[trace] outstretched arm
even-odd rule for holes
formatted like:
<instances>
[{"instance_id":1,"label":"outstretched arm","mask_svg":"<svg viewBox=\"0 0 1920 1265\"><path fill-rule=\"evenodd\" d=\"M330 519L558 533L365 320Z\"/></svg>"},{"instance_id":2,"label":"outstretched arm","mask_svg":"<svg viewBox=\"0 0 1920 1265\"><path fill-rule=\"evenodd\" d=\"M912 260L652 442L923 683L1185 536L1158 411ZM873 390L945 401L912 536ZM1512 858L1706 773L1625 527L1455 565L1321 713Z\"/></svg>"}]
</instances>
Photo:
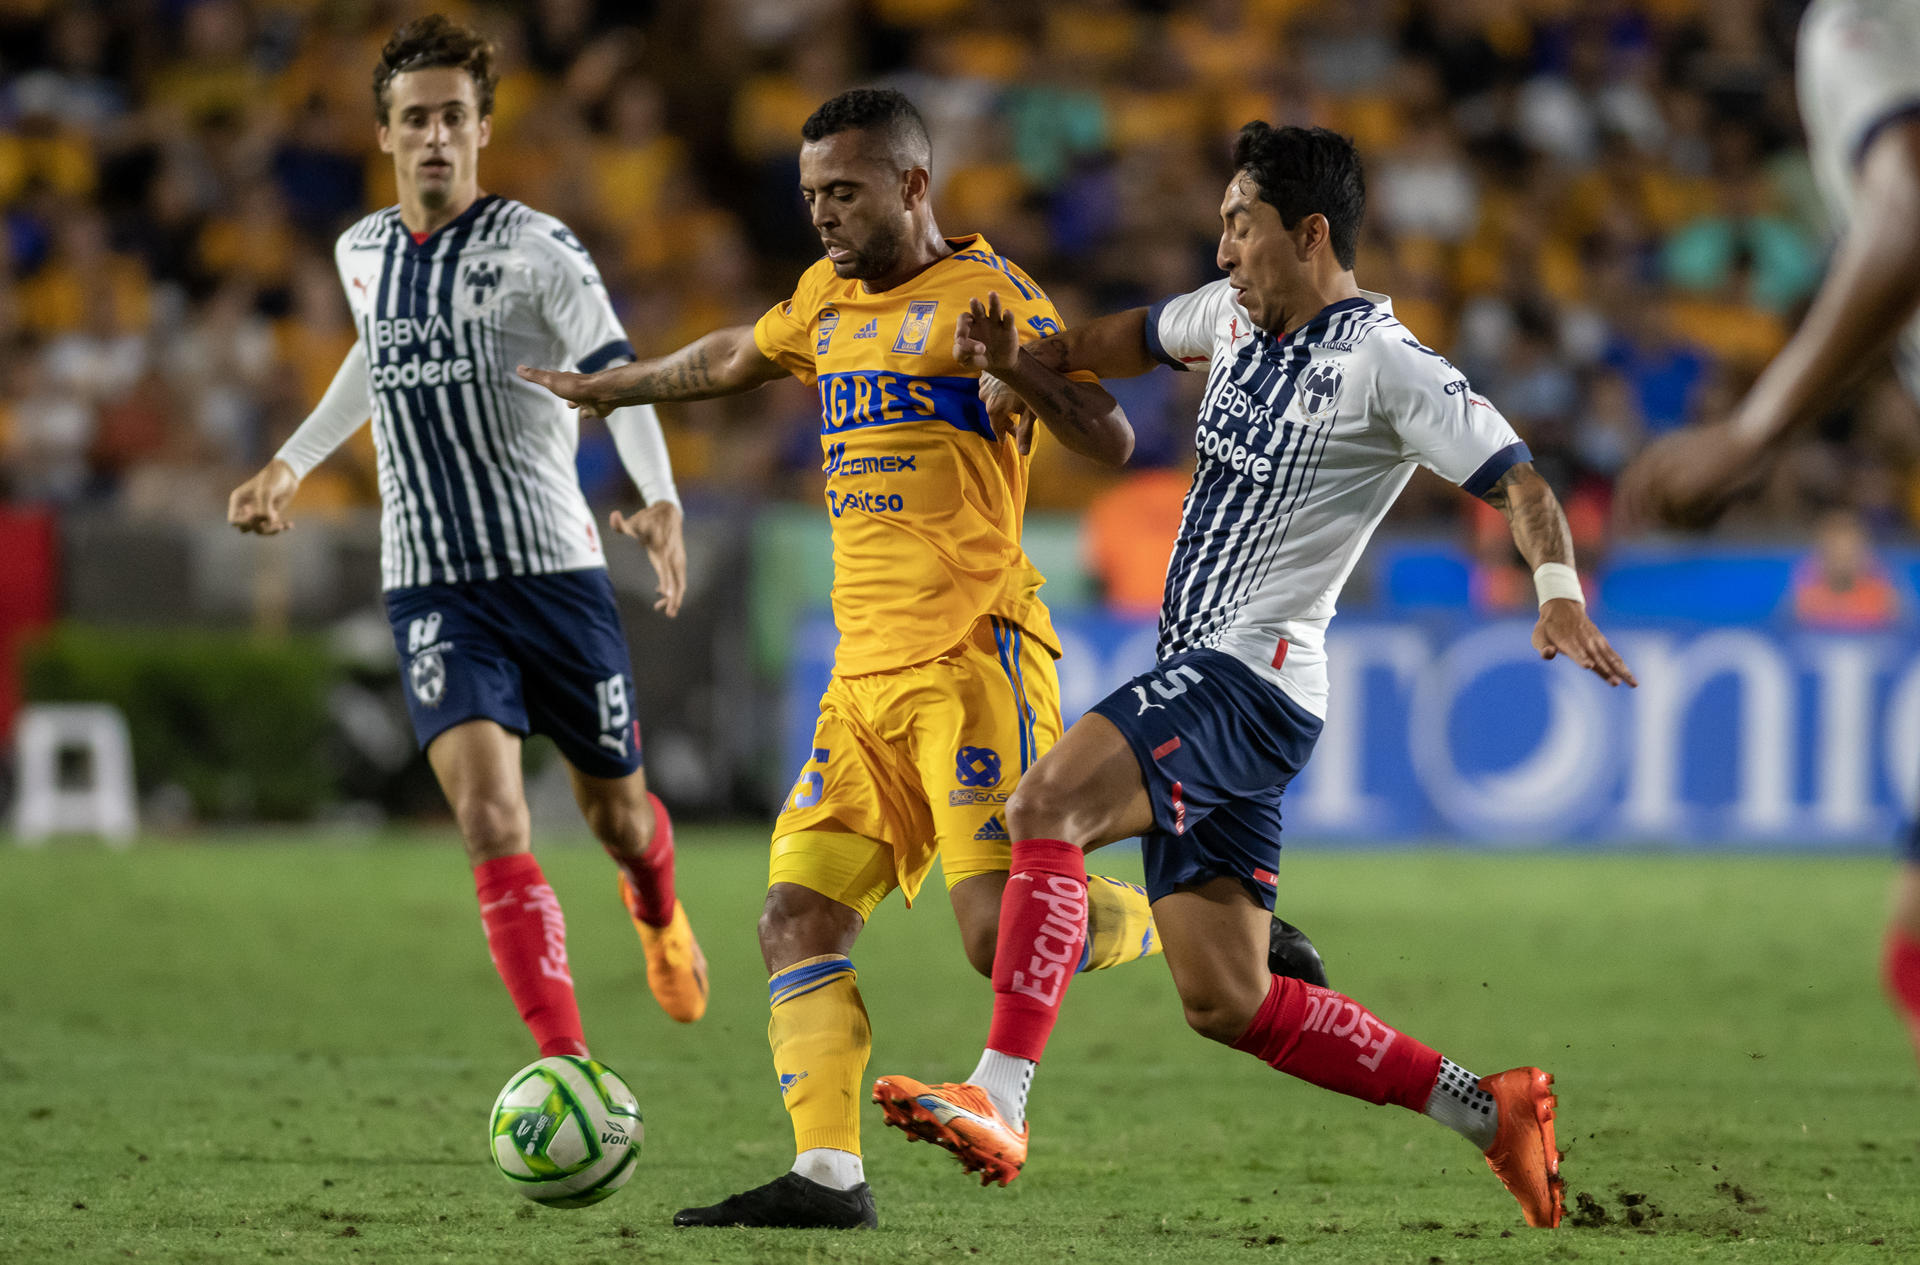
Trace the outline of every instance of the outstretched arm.
<instances>
[{"instance_id":1,"label":"outstretched arm","mask_svg":"<svg viewBox=\"0 0 1920 1265\"><path fill-rule=\"evenodd\" d=\"M1088 370L1103 378L1130 377L1147 373L1161 363L1152 356L1146 337L1146 322L1149 309L1142 307L1105 315L1026 345L1026 350L1044 366L1060 373Z\"/></svg>"},{"instance_id":2,"label":"outstretched arm","mask_svg":"<svg viewBox=\"0 0 1920 1265\"><path fill-rule=\"evenodd\" d=\"M363 342L356 342L345 357L330 385L314 409L264 467L229 496L229 523L243 532L270 536L292 528L292 522L284 514L303 478L369 419L371 408L367 353Z\"/></svg>"},{"instance_id":3,"label":"outstretched arm","mask_svg":"<svg viewBox=\"0 0 1920 1265\"><path fill-rule=\"evenodd\" d=\"M1747 476L1788 437L1832 403L1837 393L1879 362L1920 305L1920 120L1890 124L1870 145L1860 167L1857 212L1798 331L1760 377L1730 421L1680 431L1650 446L1621 479L1622 515L1694 523L1709 520L1731 500Z\"/></svg>"},{"instance_id":4,"label":"outstretched arm","mask_svg":"<svg viewBox=\"0 0 1920 1265\"><path fill-rule=\"evenodd\" d=\"M955 323L954 359L996 379L1008 386L1068 449L1106 464L1123 465L1133 449L1133 432L1118 401L1096 383L1071 380L1022 349L1011 311L1002 307L998 292L990 292L985 305L977 297ZM1030 426L1025 434L1017 434L1023 452L1030 449Z\"/></svg>"},{"instance_id":5,"label":"outstretched arm","mask_svg":"<svg viewBox=\"0 0 1920 1265\"><path fill-rule=\"evenodd\" d=\"M670 354L586 374L518 366L521 378L540 385L589 415L604 417L618 408L667 401L695 401L740 393L790 374L788 370L765 356L758 348L751 325L719 329Z\"/></svg>"},{"instance_id":6,"label":"outstretched arm","mask_svg":"<svg viewBox=\"0 0 1920 1265\"><path fill-rule=\"evenodd\" d=\"M1532 642L1544 660L1563 653L1610 684L1638 685L1629 668L1589 618L1573 567L1574 556L1569 526L1555 495L1530 462L1522 462L1509 469L1482 498L1505 515L1516 545L1533 571L1541 602Z\"/></svg>"},{"instance_id":7,"label":"outstretched arm","mask_svg":"<svg viewBox=\"0 0 1920 1265\"><path fill-rule=\"evenodd\" d=\"M654 409L648 405L617 409L606 420L621 462L642 496L643 508L628 516L615 509L608 518L610 529L639 541L646 550L659 582L659 595L653 607L670 617L677 615L686 591L686 554L683 535L683 512L673 478L667 446Z\"/></svg>"},{"instance_id":8,"label":"outstretched arm","mask_svg":"<svg viewBox=\"0 0 1920 1265\"><path fill-rule=\"evenodd\" d=\"M1058 375L1087 370L1103 378L1139 376L1158 364L1149 351L1145 337L1146 307L1100 317L1025 345L1023 352L1036 368ZM996 431L1013 434L1023 453L1030 450L1034 413L1046 414L1038 401L1026 396L1005 374L982 373L980 393ZM1093 427L1102 437L1082 437L1071 423L1064 430L1049 420L1049 426L1069 449L1116 465L1124 463L1133 446L1130 424L1124 449L1113 442L1102 423ZM1112 397L1103 390L1099 393L1112 403Z\"/></svg>"}]
</instances>

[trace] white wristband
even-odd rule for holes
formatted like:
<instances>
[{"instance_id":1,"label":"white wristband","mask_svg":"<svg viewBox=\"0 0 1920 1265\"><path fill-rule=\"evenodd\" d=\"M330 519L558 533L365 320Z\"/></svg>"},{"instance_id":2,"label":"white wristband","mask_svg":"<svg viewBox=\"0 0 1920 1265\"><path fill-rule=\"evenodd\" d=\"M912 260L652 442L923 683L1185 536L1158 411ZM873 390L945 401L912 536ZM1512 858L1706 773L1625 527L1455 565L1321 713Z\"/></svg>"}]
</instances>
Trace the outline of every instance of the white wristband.
<instances>
[{"instance_id":1,"label":"white wristband","mask_svg":"<svg viewBox=\"0 0 1920 1265\"><path fill-rule=\"evenodd\" d=\"M1532 572L1539 605L1544 606L1547 601L1562 598L1584 604L1584 593L1578 576L1574 568L1566 563L1543 563Z\"/></svg>"}]
</instances>

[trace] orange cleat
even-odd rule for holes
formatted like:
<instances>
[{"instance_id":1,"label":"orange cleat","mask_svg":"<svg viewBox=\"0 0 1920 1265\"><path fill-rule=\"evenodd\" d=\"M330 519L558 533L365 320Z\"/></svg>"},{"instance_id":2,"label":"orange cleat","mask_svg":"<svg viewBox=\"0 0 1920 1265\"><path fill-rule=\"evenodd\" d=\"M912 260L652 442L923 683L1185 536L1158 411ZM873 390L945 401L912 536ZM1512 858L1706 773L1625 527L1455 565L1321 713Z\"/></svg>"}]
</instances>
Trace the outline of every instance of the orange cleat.
<instances>
[{"instance_id":1,"label":"orange cleat","mask_svg":"<svg viewBox=\"0 0 1920 1265\"><path fill-rule=\"evenodd\" d=\"M634 922L645 955L648 985L655 999L668 1016L681 1024L698 1021L706 1012L709 990L707 961L693 933L683 905L676 899L671 920L666 927L655 927L633 916L633 893L625 874L618 876L622 900Z\"/></svg>"},{"instance_id":2,"label":"orange cleat","mask_svg":"<svg viewBox=\"0 0 1920 1265\"><path fill-rule=\"evenodd\" d=\"M1489 1166L1519 1203L1528 1226L1543 1228L1558 1227L1563 1213L1565 1184L1560 1174L1554 1127L1556 1104L1552 1075L1537 1068L1523 1066L1480 1079L1478 1087L1496 1100L1498 1116L1496 1138L1485 1154Z\"/></svg>"},{"instance_id":3,"label":"orange cleat","mask_svg":"<svg viewBox=\"0 0 1920 1265\"><path fill-rule=\"evenodd\" d=\"M992 1103L986 1091L970 1083L925 1084L907 1076L883 1076L875 1082L871 1098L882 1107L886 1123L909 1134L912 1139L933 1142L954 1154L968 1173L980 1172L982 1186L997 1182L1003 1188L1018 1176L1028 1154L1028 1128L1015 1132Z\"/></svg>"}]
</instances>

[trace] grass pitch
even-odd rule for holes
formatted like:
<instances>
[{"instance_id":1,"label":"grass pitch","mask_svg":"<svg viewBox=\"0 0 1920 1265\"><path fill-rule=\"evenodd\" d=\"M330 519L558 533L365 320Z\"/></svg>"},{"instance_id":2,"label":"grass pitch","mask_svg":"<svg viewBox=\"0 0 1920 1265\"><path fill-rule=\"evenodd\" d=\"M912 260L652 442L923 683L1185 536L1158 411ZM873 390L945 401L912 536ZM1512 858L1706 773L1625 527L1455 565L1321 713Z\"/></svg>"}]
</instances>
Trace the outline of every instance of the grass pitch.
<instances>
[{"instance_id":1,"label":"grass pitch","mask_svg":"<svg viewBox=\"0 0 1920 1265\"><path fill-rule=\"evenodd\" d=\"M1874 859L1288 852L1281 907L1322 946L1336 985L1476 1071L1536 1061L1558 1076L1570 1215L1560 1232L1531 1231L1471 1148L1431 1121L1319 1092L1185 1031L1165 968L1157 960L1078 980L1035 1090L1033 1160L1009 1190L975 1188L944 1153L883 1130L867 1109L867 1158L883 1224L875 1234L672 1230L670 1213L772 1178L789 1164L792 1142L765 1047L766 993L752 930L766 870L758 831L683 831L681 887L713 966L713 1008L698 1026L673 1026L655 1009L604 858L585 846L547 846L541 858L569 913L571 951L590 1042L638 1091L647 1119L641 1172L604 1205L565 1213L522 1203L489 1168L484 1115L500 1083L535 1054L489 964L458 846L450 837L328 843L300 838L147 844L124 856L78 847L0 855L0 1260L652 1262L656 1261L1413 1262L1605 1260L1896 1261L1920 1254L1920 1072L1874 981L1887 863ZM945 1079L969 1070L985 1030L990 989L967 969L938 890L913 911L883 906L854 955L876 1036L871 1070ZM1137 873L1137 858L1117 854L1095 869Z\"/></svg>"}]
</instances>

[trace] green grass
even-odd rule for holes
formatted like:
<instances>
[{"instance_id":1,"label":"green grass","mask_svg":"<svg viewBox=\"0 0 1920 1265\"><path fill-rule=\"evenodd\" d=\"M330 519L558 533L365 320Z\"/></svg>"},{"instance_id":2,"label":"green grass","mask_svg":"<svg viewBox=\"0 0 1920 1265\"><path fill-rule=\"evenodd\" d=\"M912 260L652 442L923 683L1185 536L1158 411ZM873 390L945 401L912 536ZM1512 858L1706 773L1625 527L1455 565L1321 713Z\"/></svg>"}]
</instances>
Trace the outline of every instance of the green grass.
<instances>
[{"instance_id":1,"label":"green grass","mask_svg":"<svg viewBox=\"0 0 1920 1265\"><path fill-rule=\"evenodd\" d=\"M883 1227L875 1234L673 1231L670 1213L772 1178L789 1163L791 1141L765 1046L764 980L752 932L766 869L756 833L684 831L681 886L713 964L714 1005L703 1023L680 1029L655 1010L604 859L587 847L549 846L542 857L567 909L579 992L594 1050L633 1083L648 1118L642 1171L616 1198L587 1211L551 1212L519 1201L486 1162L484 1114L498 1086L533 1054L487 959L464 866L451 839L364 843L288 839L148 845L122 856L80 847L0 852L0 1260L649 1262L654 1261L1383 1262L1591 1260L1895 1261L1920 1253L1920 1075L1874 980L1887 863L1865 860L1290 852L1282 907L1322 945L1336 982L1386 1018L1480 1072L1536 1061L1557 1073L1570 1192L1587 1195L1607 1220L1533 1233L1469 1147L1431 1121L1319 1092L1185 1031L1164 965L1154 961L1078 980L1034 1093L1036 1140L1027 1173L1006 1191L975 1188L945 1154L865 1124ZM871 1069L946 1079L969 1069L984 1031L990 992L966 967L938 890L913 911L884 906L854 955L876 1036Z\"/></svg>"}]
</instances>

